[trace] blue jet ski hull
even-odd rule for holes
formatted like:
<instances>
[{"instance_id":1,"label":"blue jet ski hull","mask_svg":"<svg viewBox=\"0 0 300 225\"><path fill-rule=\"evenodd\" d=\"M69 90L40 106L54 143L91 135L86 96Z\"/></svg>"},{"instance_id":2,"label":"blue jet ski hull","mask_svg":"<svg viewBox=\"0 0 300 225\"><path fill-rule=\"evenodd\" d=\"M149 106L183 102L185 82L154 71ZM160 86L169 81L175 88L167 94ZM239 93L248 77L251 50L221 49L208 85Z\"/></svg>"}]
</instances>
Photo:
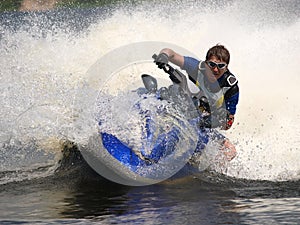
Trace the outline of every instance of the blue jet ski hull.
<instances>
[{"instance_id":1,"label":"blue jet ski hull","mask_svg":"<svg viewBox=\"0 0 300 225\"><path fill-rule=\"evenodd\" d=\"M174 128L166 134L161 134L157 140L150 154L148 155L144 155L143 159L140 157L129 147L112 134L105 133L101 133L102 142L104 147L110 154L112 156L116 159L121 163L129 168L133 171L136 171L138 167L142 167L151 165L153 163L157 163L161 159L173 153L179 140L179 129ZM198 135L198 141L194 152L198 152L202 150L208 142L209 138L207 132L199 130Z\"/></svg>"},{"instance_id":2,"label":"blue jet ski hull","mask_svg":"<svg viewBox=\"0 0 300 225\"><path fill-rule=\"evenodd\" d=\"M161 134L158 138L150 154L148 155L144 155L144 160L140 157L129 147L125 144L121 142L118 138L111 134L101 133L103 145L108 152L115 158L123 164L126 165L130 165L132 169L140 166L146 166L152 163L158 162L161 158L171 154L174 150L179 139L179 130L174 127L171 131L165 134Z\"/></svg>"}]
</instances>

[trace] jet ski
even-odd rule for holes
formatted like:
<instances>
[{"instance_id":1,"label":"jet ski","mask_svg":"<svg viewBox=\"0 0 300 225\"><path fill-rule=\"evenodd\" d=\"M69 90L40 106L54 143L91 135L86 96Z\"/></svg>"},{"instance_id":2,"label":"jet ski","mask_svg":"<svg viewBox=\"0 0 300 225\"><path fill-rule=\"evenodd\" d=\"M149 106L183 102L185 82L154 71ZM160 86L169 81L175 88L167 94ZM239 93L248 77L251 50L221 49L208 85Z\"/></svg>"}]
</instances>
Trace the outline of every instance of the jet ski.
<instances>
[{"instance_id":1,"label":"jet ski","mask_svg":"<svg viewBox=\"0 0 300 225\"><path fill-rule=\"evenodd\" d=\"M212 158L216 156L225 137L216 130L212 125L214 121L210 121L210 105L201 92L193 93L189 88L186 76L169 64L165 64L160 68L168 75L169 79L162 78L157 75L141 74L141 82L136 83L120 93L110 92L104 88L99 92L96 104L95 118L98 130L89 139L87 144L81 147L81 151L86 161L97 173L114 182L132 186L142 186L160 182L173 176L184 169L191 166L201 171L209 166ZM155 63L157 55L152 55Z\"/></svg>"},{"instance_id":2,"label":"jet ski","mask_svg":"<svg viewBox=\"0 0 300 225\"><path fill-rule=\"evenodd\" d=\"M189 148L184 152L171 159L176 160L182 160L186 162L189 160L194 152L200 152L205 146L209 140L210 135L203 126L205 123L204 118L201 114L195 101L198 101L197 96L190 91L187 82L186 76L169 64L167 64L162 68L168 75L173 84L168 87L162 87L158 89L157 80L153 76L146 74L141 75L144 86L136 90L142 100L154 96L157 101L166 101L178 109L188 122L188 125L182 122L180 118L175 119L176 122L166 131L158 131L155 119L152 115L155 114L149 110L141 109L138 102L133 106L138 109L145 120L142 137L146 144L143 145L138 149L126 143L112 133L102 132L101 128L99 133L103 147L109 154L126 168L133 172L139 173L140 169L152 166L159 163L172 155L175 155L183 132L189 127L193 127L197 137L188 139L189 145L193 148ZM158 113L164 114L163 110ZM153 54L154 60L157 56ZM147 147L147 143L151 148ZM102 122L99 122L100 127Z\"/></svg>"}]
</instances>

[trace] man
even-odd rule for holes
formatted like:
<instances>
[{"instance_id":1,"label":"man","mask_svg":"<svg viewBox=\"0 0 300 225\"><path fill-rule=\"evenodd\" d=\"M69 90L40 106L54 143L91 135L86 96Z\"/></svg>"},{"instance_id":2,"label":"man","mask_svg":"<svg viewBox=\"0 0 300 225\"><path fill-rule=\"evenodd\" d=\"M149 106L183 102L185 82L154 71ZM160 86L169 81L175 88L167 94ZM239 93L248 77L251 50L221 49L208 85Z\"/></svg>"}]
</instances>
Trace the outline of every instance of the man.
<instances>
[{"instance_id":1,"label":"man","mask_svg":"<svg viewBox=\"0 0 300 225\"><path fill-rule=\"evenodd\" d=\"M230 60L230 52L222 45L215 45L207 51L205 63L194 58L180 55L171 49L167 48L161 50L155 61L160 69L170 61L182 69L186 71L189 76L189 78L199 89L203 96L199 102L199 107L202 112L208 112L210 122L205 125L208 128L220 127L225 130L230 129L234 121L234 117L239 98L239 89L236 77L229 71L228 67ZM223 145L223 149L228 160L233 159L236 155L236 149L230 142L228 139L224 138ZM217 116L222 114L221 118Z\"/></svg>"}]
</instances>

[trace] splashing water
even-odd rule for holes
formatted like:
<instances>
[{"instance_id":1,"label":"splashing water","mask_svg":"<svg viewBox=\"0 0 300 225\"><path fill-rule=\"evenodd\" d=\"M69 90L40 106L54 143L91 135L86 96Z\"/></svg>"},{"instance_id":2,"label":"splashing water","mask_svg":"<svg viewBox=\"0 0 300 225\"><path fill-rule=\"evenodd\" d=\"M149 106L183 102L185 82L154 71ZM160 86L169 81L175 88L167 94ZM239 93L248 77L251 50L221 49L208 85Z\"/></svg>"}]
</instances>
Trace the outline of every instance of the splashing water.
<instances>
[{"instance_id":1,"label":"splashing water","mask_svg":"<svg viewBox=\"0 0 300 225\"><path fill-rule=\"evenodd\" d=\"M228 2L208 1L202 3L186 1L178 1L162 4L146 3L136 6L129 6L109 12L99 9L74 13L74 18L70 17L64 24L52 12L44 13L20 14L14 19L7 14L1 15L0 40L1 107L0 134L1 151L6 152L5 158L11 158L10 165L2 170L14 167L13 152L4 146L20 145L19 155L24 156L27 149L35 142L35 148L46 152L44 154L57 155L60 149L57 143L61 140L68 139L80 143L83 139L78 135L73 122L80 111L74 107L78 84L86 79L86 72L96 60L111 50L130 43L153 40L177 44L195 53L199 58L203 59L208 48L218 43L224 44L231 52L230 70L238 77L241 95L234 126L231 130L224 133L236 145L238 152L237 158L231 162L226 173L231 176L241 178L276 180L298 180L300 175L299 160L300 156L299 145L299 130L300 120L297 88L300 83L298 62L300 33L299 7L296 1L255 1L237 0ZM85 136L93 135L94 129L89 129L90 124L82 122L81 127L86 130ZM71 26L75 22L85 24L78 29ZM41 159L37 149L31 159ZM86 17L86 23L75 20L76 16L82 18ZM61 13L69 14L68 9ZM92 15L88 18L85 13ZM93 15L96 19L91 20Z\"/></svg>"}]
</instances>

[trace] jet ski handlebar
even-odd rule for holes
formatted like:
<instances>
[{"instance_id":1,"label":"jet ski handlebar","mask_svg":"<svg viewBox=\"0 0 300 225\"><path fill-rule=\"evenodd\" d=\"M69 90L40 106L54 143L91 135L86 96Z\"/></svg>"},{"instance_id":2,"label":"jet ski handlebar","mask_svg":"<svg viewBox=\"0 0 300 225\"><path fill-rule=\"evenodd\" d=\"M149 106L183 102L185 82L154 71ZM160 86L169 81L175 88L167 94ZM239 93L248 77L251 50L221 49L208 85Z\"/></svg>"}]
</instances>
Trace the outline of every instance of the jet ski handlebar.
<instances>
[{"instance_id":1,"label":"jet ski handlebar","mask_svg":"<svg viewBox=\"0 0 300 225\"><path fill-rule=\"evenodd\" d=\"M191 91L189 90L187 80L185 75L178 70L172 67L170 64L166 63L162 63L161 66L158 67L162 69L169 75L170 80L174 83L177 84L185 91L189 94L191 95ZM155 54L151 57L154 59L154 63L157 63L156 58L157 60L157 55Z\"/></svg>"}]
</instances>

